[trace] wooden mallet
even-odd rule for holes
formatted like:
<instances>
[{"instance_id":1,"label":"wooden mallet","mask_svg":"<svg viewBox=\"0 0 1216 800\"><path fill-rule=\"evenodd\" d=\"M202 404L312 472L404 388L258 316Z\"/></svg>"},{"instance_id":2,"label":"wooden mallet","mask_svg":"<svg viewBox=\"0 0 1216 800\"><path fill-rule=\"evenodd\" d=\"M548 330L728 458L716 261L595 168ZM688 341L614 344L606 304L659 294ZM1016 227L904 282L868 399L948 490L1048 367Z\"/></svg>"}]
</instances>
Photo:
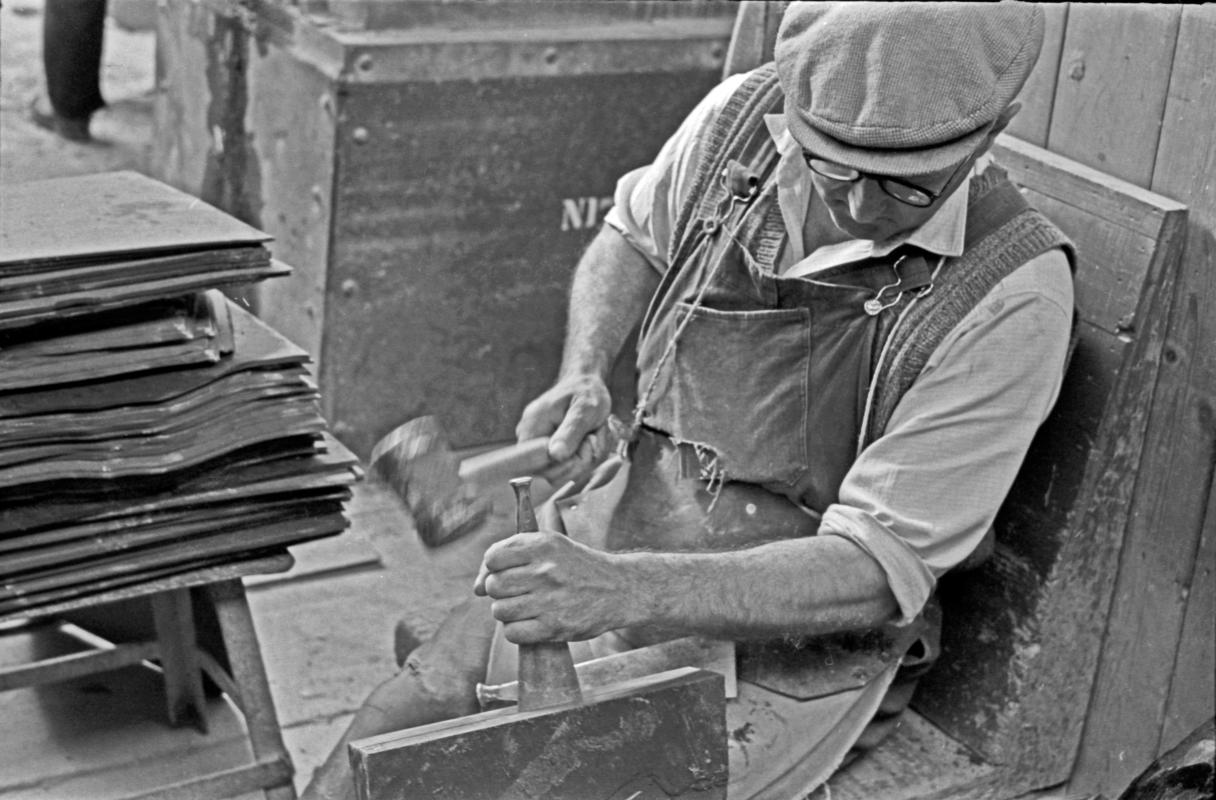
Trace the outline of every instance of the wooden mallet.
<instances>
[{"instance_id":1,"label":"wooden mallet","mask_svg":"<svg viewBox=\"0 0 1216 800\"><path fill-rule=\"evenodd\" d=\"M724 682L721 674L692 668L678 669L581 692L567 644L546 643L519 647L519 705L350 742L348 747L359 800L408 800L437 797L470 800L667 800L677 797L724 800L728 775ZM529 478L511 481L516 493L518 531L537 530L529 492Z\"/></svg>"}]
</instances>

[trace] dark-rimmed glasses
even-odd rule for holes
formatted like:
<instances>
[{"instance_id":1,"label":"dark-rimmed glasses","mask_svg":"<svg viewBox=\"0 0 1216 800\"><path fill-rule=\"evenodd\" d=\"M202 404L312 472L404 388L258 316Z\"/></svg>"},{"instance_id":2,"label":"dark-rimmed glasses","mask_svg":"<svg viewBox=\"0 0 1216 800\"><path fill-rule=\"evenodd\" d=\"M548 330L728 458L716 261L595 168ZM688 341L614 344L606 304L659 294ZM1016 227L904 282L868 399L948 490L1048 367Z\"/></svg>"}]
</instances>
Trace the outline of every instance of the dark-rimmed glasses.
<instances>
[{"instance_id":1,"label":"dark-rimmed glasses","mask_svg":"<svg viewBox=\"0 0 1216 800\"><path fill-rule=\"evenodd\" d=\"M871 174L822 159L806 151L802 151L803 158L809 169L821 176L836 181L854 183L864 178L874 180L886 194L903 203L920 208L928 207L941 197L942 192L935 192L894 177ZM966 159L959 164L943 186L949 186L962 165L968 163Z\"/></svg>"}]
</instances>

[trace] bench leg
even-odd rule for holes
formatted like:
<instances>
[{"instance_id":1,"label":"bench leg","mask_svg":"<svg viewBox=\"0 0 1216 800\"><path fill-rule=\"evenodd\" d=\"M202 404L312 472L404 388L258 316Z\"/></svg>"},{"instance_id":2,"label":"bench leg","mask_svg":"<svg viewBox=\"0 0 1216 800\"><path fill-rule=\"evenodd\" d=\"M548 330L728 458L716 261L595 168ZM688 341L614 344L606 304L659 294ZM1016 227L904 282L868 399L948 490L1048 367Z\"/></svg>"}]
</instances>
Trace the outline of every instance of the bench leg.
<instances>
[{"instance_id":1,"label":"bench leg","mask_svg":"<svg viewBox=\"0 0 1216 800\"><path fill-rule=\"evenodd\" d=\"M176 589L155 594L151 600L166 693L169 723L174 726L192 725L204 734L208 731L201 670L197 652L196 635L189 589Z\"/></svg>"},{"instance_id":2,"label":"bench leg","mask_svg":"<svg viewBox=\"0 0 1216 800\"><path fill-rule=\"evenodd\" d=\"M287 784L265 788L267 800L295 800L296 794L291 781L292 768L289 755L284 744L244 588L239 578L207 586L207 590L214 605L231 665L232 676L240 691L239 703L244 716L255 758L260 762L277 761L286 765Z\"/></svg>"}]
</instances>

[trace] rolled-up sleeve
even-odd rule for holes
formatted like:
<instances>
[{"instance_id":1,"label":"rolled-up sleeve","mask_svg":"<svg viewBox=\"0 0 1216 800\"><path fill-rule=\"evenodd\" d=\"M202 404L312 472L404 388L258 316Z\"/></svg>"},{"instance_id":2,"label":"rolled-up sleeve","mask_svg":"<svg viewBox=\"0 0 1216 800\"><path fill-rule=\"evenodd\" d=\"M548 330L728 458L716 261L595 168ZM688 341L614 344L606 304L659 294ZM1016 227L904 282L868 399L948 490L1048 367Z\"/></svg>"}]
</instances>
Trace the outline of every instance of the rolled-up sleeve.
<instances>
[{"instance_id":1,"label":"rolled-up sleeve","mask_svg":"<svg viewBox=\"0 0 1216 800\"><path fill-rule=\"evenodd\" d=\"M842 482L838 501L825 511L819 533L846 537L875 559L884 571L906 621L917 615L930 595L939 576L962 561L981 541L1009 490L1034 435L1058 397L1070 334L1073 303L1071 278L1064 253L1054 249L1032 260L997 285L936 349L921 375L899 402L883 435L862 452Z\"/></svg>"},{"instance_id":2,"label":"rolled-up sleeve","mask_svg":"<svg viewBox=\"0 0 1216 800\"><path fill-rule=\"evenodd\" d=\"M694 175L693 170L698 160L699 149L707 139L705 135L734 90L746 78L743 73L728 78L708 93L667 141L651 164L628 172L619 179L614 194L614 204L605 217L605 223L613 227L660 272L666 271L673 223L689 192Z\"/></svg>"}]
</instances>

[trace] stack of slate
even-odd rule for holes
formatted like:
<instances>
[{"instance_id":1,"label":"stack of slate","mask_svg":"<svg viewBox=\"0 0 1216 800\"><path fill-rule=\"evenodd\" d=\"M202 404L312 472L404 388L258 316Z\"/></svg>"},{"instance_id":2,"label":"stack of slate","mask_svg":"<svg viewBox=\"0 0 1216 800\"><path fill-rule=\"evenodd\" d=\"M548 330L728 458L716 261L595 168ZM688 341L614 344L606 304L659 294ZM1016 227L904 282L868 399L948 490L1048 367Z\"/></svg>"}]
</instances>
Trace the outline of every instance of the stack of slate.
<instances>
[{"instance_id":1,"label":"stack of slate","mask_svg":"<svg viewBox=\"0 0 1216 800\"><path fill-rule=\"evenodd\" d=\"M338 533L348 525L342 507L360 473L356 458L327 433L305 353L216 289L284 274L287 268L271 259L264 234L185 194L132 172L6 186L0 212L0 617L37 612L40 608L212 566L256 560L296 543Z\"/></svg>"}]
</instances>

